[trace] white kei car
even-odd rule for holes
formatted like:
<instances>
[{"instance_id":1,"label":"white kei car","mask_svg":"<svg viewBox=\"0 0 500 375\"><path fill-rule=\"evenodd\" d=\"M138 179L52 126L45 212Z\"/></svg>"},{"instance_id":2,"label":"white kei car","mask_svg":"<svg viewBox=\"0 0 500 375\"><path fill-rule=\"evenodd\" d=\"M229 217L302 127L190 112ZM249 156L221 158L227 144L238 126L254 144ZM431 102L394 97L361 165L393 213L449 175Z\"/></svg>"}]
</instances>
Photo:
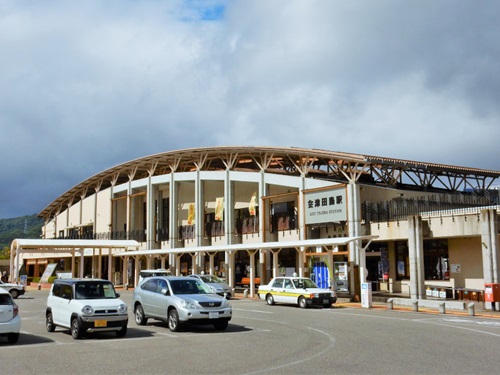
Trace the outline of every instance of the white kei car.
<instances>
[{"instance_id":1,"label":"white kei car","mask_svg":"<svg viewBox=\"0 0 500 375\"><path fill-rule=\"evenodd\" d=\"M0 336L6 336L9 343L16 343L19 339L21 324L21 319L19 315L19 309L17 305L14 301L11 295L6 289L0 288Z\"/></svg>"}]
</instances>

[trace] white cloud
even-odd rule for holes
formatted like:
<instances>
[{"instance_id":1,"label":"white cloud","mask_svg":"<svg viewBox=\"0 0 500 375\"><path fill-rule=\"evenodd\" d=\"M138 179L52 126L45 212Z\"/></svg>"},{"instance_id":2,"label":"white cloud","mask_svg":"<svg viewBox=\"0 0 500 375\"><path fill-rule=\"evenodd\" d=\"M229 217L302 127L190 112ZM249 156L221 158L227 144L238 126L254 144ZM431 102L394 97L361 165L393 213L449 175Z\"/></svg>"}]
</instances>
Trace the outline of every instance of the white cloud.
<instances>
[{"instance_id":1,"label":"white cloud","mask_svg":"<svg viewBox=\"0 0 500 375\"><path fill-rule=\"evenodd\" d=\"M11 186L1 186L1 196L11 197L0 203L0 217L38 212L54 198L84 179L114 165L149 154L188 147L240 144L312 147L495 169L500 169L495 154L497 148L500 92L498 4L488 0L480 7L469 1L376 2L366 1L333 2L320 0L232 1L137 1L91 0L83 2L52 1L20 2L0 0L0 48L3 57L0 72L0 131L10 137L0 137L0 156L13 162L2 164L0 172L23 187L23 194L39 195L39 201L28 202L10 192Z\"/></svg>"}]
</instances>

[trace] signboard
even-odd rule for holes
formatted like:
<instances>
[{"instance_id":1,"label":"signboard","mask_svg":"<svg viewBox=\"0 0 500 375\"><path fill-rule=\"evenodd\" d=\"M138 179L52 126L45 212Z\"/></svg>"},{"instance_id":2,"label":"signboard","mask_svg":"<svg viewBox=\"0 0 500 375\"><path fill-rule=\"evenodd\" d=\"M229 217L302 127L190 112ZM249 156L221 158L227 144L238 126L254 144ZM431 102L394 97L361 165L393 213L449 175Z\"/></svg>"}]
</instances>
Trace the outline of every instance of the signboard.
<instances>
[{"instance_id":1,"label":"signboard","mask_svg":"<svg viewBox=\"0 0 500 375\"><path fill-rule=\"evenodd\" d=\"M371 282L367 282L369 283L362 283L361 286L361 304L363 308L371 308L372 306L372 286Z\"/></svg>"},{"instance_id":2,"label":"signboard","mask_svg":"<svg viewBox=\"0 0 500 375\"><path fill-rule=\"evenodd\" d=\"M306 224L315 224L329 222L336 222L347 221L347 209L346 188L342 184L342 187L338 188L305 193L305 220Z\"/></svg>"},{"instance_id":3,"label":"signboard","mask_svg":"<svg viewBox=\"0 0 500 375\"><path fill-rule=\"evenodd\" d=\"M48 264L40 280L40 283L48 283L49 281L49 277L51 277L57 265L57 263L52 263Z\"/></svg>"},{"instance_id":4,"label":"signboard","mask_svg":"<svg viewBox=\"0 0 500 375\"><path fill-rule=\"evenodd\" d=\"M461 264L451 264L451 273L461 273Z\"/></svg>"}]
</instances>

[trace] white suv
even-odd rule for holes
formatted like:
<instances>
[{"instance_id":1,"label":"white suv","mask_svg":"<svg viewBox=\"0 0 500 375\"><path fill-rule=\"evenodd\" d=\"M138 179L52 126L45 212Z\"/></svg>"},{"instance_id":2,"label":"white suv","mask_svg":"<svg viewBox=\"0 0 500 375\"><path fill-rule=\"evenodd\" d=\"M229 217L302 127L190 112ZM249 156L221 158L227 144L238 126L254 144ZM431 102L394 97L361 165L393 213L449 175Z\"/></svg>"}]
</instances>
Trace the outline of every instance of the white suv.
<instances>
[{"instance_id":1,"label":"white suv","mask_svg":"<svg viewBox=\"0 0 500 375\"><path fill-rule=\"evenodd\" d=\"M128 315L127 306L119 297L110 281L98 279L56 279L53 284L47 300L46 317L46 331L53 332L57 325L69 329L74 339L81 339L86 332L94 332L115 331L118 337L123 337L127 334Z\"/></svg>"}]
</instances>

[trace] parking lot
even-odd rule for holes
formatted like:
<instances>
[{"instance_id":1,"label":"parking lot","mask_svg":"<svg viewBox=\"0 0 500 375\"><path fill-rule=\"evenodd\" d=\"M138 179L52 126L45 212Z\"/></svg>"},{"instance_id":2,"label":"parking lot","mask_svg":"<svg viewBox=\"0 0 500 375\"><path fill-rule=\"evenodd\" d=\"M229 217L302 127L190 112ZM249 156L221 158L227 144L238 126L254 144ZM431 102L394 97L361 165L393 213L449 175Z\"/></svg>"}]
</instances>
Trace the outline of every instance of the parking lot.
<instances>
[{"instance_id":1,"label":"parking lot","mask_svg":"<svg viewBox=\"0 0 500 375\"><path fill-rule=\"evenodd\" d=\"M170 332L165 323L151 320L144 326L137 326L129 310L129 329L125 338L117 338L113 332L85 336L84 340L73 340L69 331L59 328L53 333L46 332L44 313L48 290L32 290L17 299L22 319L21 337L16 345L9 345L6 339L0 339L0 371L4 374L219 374L391 374L412 373L497 374L499 365L498 350L500 342L500 319L477 317L415 313L408 311L390 311L383 309L362 309L338 304L331 309L317 308L302 309L295 306L276 305L271 307L261 300L249 299L232 299L233 317L226 331L216 331L210 326L192 327L177 333ZM132 290L120 290L123 299L130 305L132 301Z\"/></svg>"}]
</instances>

